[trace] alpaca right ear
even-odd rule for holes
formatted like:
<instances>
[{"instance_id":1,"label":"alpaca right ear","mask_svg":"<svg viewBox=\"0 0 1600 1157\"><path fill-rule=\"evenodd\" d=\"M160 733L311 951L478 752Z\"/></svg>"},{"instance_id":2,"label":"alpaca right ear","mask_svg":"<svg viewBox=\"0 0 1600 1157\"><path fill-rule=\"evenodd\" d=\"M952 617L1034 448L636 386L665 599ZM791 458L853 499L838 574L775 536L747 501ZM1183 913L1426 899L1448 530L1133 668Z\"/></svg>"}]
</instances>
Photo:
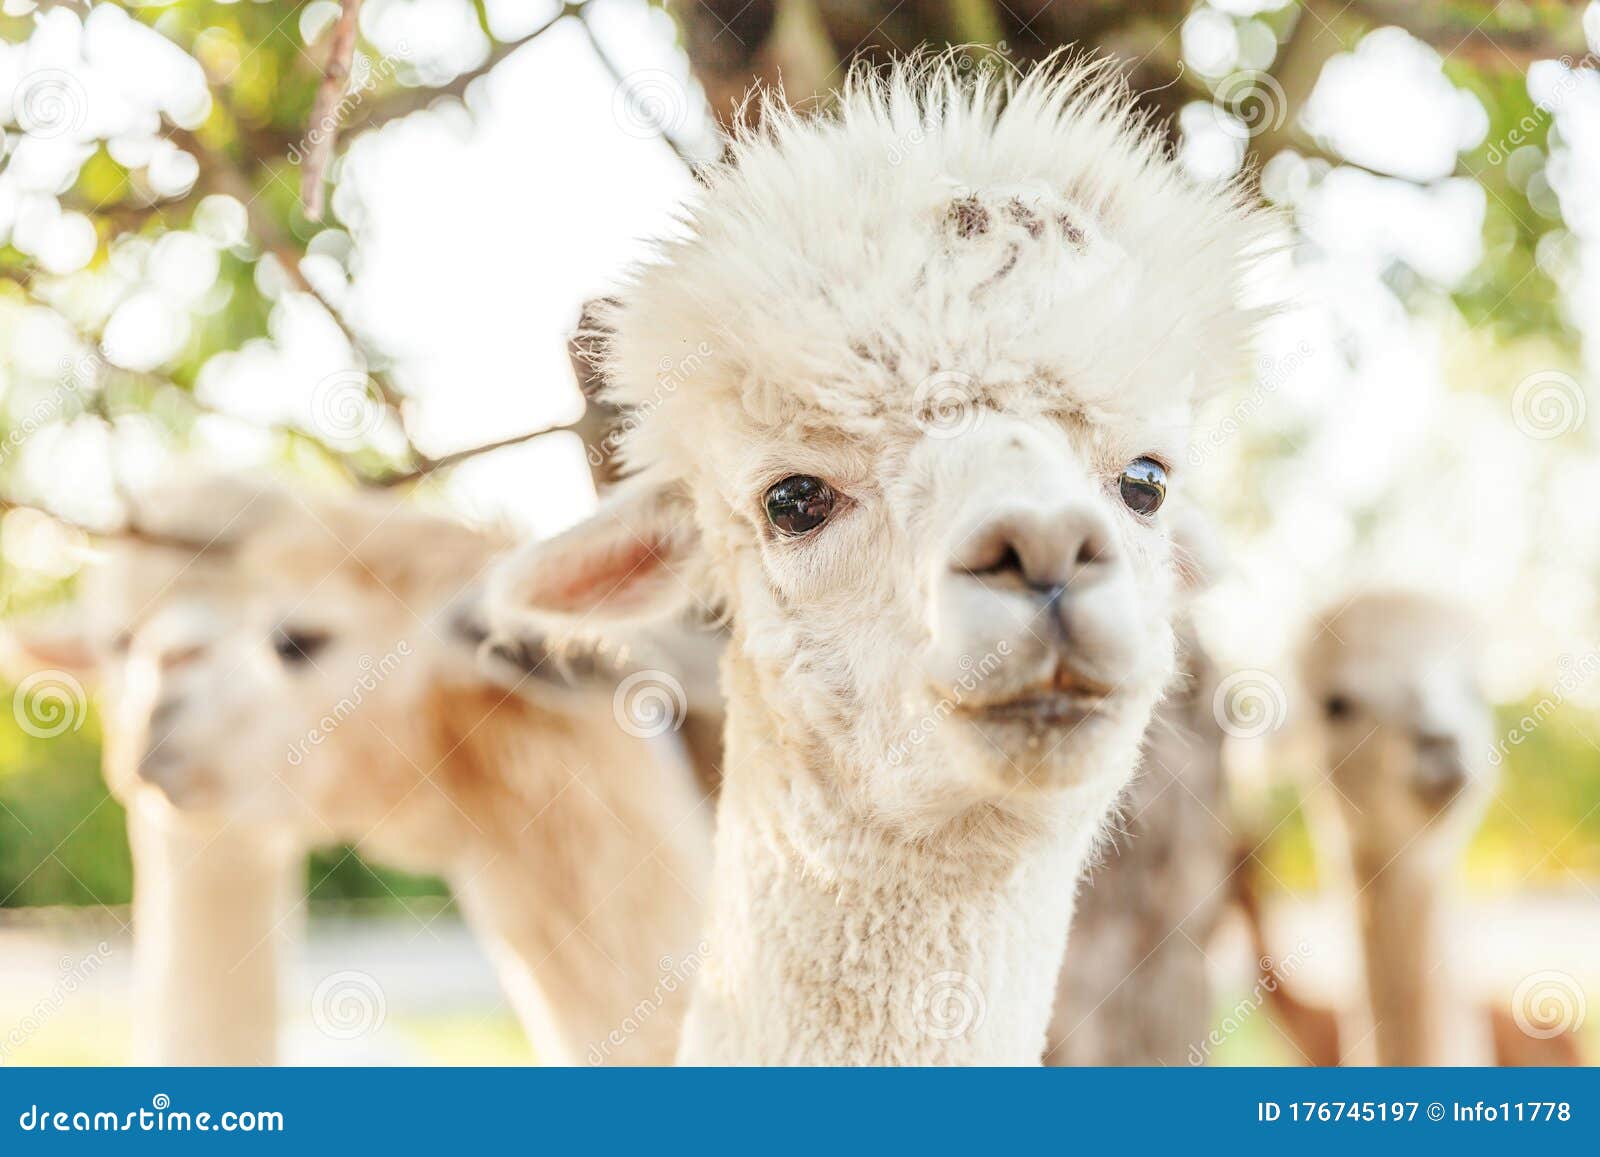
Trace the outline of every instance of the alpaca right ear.
<instances>
[{"instance_id":1,"label":"alpaca right ear","mask_svg":"<svg viewBox=\"0 0 1600 1157\"><path fill-rule=\"evenodd\" d=\"M15 683L40 670L61 670L87 683L97 675L103 655L80 616L66 609L12 620L0 629L0 677Z\"/></svg>"},{"instance_id":2,"label":"alpaca right ear","mask_svg":"<svg viewBox=\"0 0 1600 1157\"><path fill-rule=\"evenodd\" d=\"M695 597L688 572L699 543L690 508L676 487L626 484L590 518L555 537L520 548L497 566L490 576L486 603L495 627L534 620L582 620L597 625L658 620L678 613Z\"/></svg>"}]
</instances>

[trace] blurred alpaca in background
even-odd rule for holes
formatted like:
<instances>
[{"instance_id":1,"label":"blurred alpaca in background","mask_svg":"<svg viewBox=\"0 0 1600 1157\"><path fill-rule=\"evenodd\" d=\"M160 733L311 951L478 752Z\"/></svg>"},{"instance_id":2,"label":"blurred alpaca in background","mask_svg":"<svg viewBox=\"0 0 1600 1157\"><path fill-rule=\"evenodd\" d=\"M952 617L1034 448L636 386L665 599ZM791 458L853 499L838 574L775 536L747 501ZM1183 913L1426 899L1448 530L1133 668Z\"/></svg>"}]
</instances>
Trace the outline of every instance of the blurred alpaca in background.
<instances>
[{"instance_id":1,"label":"blurred alpaca in background","mask_svg":"<svg viewBox=\"0 0 1600 1157\"><path fill-rule=\"evenodd\" d=\"M344 840L388 864L445 875L475 930L483 935L541 1059L555 1063L664 1063L672 1058L689 985L657 970L666 957L692 969L709 856L710 816L688 767L644 731L663 733L682 717L684 692L676 676L630 663L649 648L617 649L599 643L552 656L527 634L482 654L488 631L475 606L476 583L501 546L491 536L378 500L303 501L282 491L210 485L161 495L162 524L207 546L193 555L167 548L123 547L83 600L99 619L120 618L121 654L107 665L107 773L135 816L138 940L142 983L157 994L141 1030L143 1058L180 1063L260 1063L272 1059L278 959L304 848ZM251 865L256 885L239 892L241 871L212 884L210 869L238 859ZM164 569L166 581L135 584L126 576ZM183 815L152 798L153 784ZM232 1026L243 1005L248 1031ZM632 701L616 691L631 676Z\"/></svg>"},{"instance_id":2,"label":"blurred alpaca in background","mask_svg":"<svg viewBox=\"0 0 1600 1157\"><path fill-rule=\"evenodd\" d=\"M1316 717L1318 769L1329 789L1306 792L1305 801L1325 879L1342 892L1361 957L1360 996L1335 1016L1271 985L1278 1019L1310 1063L1392 1065L1577 1064L1576 1043L1568 1033L1539 1038L1520 1031L1507 1013L1486 1007L1467 987L1451 947L1455 880L1464 851L1480 822L1499 778L1490 762L1492 715L1477 681L1479 627L1466 613L1428 594L1369 590L1321 616L1298 659L1307 709ZM1247 892L1246 909L1254 916L1258 948L1268 956L1254 892Z\"/></svg>"}]
</instances>

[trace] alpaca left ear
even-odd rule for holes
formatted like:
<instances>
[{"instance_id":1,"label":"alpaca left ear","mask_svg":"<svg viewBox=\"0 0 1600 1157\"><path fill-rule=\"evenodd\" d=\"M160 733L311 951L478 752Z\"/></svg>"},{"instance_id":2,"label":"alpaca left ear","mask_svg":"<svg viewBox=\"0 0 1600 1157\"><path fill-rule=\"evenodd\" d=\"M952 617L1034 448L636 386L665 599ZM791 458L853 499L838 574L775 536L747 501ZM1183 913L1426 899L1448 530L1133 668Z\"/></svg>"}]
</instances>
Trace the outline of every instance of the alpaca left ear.
<instances>
[{"instance_id":1,"label":"alpaca left ear","mask_svg":"<svg viewBox=\"0 0 1600 1157\"><path fill-rule=\"evenodd\" d=\"M490 577L486 601L491 621L497 626L535 619L590 623L595 626L655 621L680 613L696 597L689 571L699 543L691 512L676 486L625 484L589 519L553 538L522 547L496 567Z\"/></svg>"}]
</instances>

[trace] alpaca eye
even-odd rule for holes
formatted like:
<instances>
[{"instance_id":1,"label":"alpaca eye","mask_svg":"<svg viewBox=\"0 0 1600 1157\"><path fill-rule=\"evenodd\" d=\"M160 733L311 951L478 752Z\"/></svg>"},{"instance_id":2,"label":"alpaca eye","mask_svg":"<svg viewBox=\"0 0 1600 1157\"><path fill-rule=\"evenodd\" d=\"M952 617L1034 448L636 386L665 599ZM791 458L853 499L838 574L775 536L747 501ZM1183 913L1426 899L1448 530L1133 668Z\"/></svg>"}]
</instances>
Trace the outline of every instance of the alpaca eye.
<instances>
[{"instance_id":1,"label":"alpaca eye","mask_svg":"<svg viewBox=\"0 0 1600 1157\"><path fill-rule=\"evenodd\" d=\"M795 536L806 534L822 525L833 511L836 501L835 494L827 484L814 476L795 475L786 478L772 486L765 494L765 506L768 518L772 525L785 534Z\"/></svg>"},{"instance_id":2,"label":"alpaca eye","mask_svg":"<svg viewBox=\"0 0 1600 1157\"><path fill-rule=\"evenodd\" d=\"M330 636L324 632L308 631L281 628L274 633L272 644L275 652L284 663L292 666L307 663L330 642Z\"/></svg>"},{"instance_id":3,"label":"alpaca eye","mask_svg":"<svg viewBox=\"0 0 1600 1157\"><path fill-rule=\"evenodd\" d=\"M1346 696L1337 693L1329 695L1324 701L1323 706L1324 715L1330 720L1340 720L1348 717L1353 712L1353 704Z\"/></svg>"},{"instance_id":4,"label":"alpaca eye","mask_svg":"<svg viewBox=\"0 0 1600 1157\"><path fill-rule=\"evenodd\" d=\"M1141 515L1153 515L1163 503L1166 492L1166 470L1159 462L1147 457L1139 457L1124 468L1119 481L1120 496L1128 508Z\"/></svg>"}]
</instances>

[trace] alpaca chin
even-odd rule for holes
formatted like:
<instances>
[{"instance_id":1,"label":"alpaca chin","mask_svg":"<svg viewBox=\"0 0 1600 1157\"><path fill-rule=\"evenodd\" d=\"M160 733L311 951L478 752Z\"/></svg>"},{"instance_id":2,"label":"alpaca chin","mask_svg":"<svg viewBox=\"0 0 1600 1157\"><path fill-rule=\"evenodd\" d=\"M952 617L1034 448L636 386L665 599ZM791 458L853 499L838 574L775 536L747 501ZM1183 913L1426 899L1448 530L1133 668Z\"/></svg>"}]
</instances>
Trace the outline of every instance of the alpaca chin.
<instances>
[{"instance_id":1,"label":"alpaca chin","mask_svg":"<svg viewBox=\"0 0 1600 1157\"><path fill-rule=\"evenodd\" d=\"M1014 711L963 714L948 721L953 758L948 763L983 797L1023 800L1032 795L1053 793L1125 778L1129 771L1127 753L1136 749L1145 707L1121 695L1088 707L1024 704Z\"/></svg>"}]
</instances>

